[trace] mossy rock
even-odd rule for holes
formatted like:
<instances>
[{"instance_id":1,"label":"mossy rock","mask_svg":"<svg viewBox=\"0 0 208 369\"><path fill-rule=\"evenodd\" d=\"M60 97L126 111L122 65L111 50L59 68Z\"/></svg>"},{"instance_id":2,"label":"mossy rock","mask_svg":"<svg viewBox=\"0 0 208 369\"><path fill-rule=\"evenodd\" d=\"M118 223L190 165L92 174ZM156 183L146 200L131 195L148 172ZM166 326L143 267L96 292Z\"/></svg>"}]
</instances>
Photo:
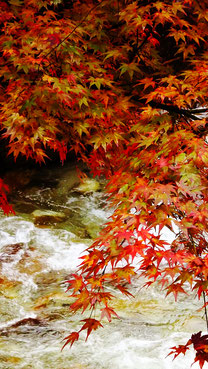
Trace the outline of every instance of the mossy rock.
<instances>
[{"instance_id":1,"label":"mossy rock","mask_svg":"<svg viewBox=\"0 0 208 369\"><path fill-rule=\"evenodd\" d=\"M88 178L86 178L83 182L78 185L80 186L75 187L74 190L79 193L84 194L86 194L96 192L101 190L101 188L100 184L97 180Z\"/></svg>"},{"instance_id":2,"label":"mossy rock","mask_svg":"<svg viewBox=\"0 0 208 369\"><path fill-rule=\"evenodd\" d=\"M60 179L56 188L56 195L59 197L63 197L67 196L70 191L76 186L79 185L80 181L76 168L72 169L70 169L66 172L64 174L61 179Z\"/></svg>"}]
</instances>

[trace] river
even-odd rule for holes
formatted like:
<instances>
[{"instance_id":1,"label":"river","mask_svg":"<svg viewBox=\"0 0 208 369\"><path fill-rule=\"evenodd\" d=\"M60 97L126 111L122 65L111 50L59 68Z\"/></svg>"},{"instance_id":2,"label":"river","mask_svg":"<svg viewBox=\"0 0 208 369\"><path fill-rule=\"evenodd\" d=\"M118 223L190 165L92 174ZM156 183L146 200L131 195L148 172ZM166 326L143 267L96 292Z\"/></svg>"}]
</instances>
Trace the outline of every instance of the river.
<instances>
[{"instance_id":1,"label":"river","mask_svg":"<svg viewBox=\"0 0 208 369\"><path fill-rule=\"evenodd\" d=\"M66 288L65 282L75 270L81 253L92 241L101 226L110 217L110 212L106 207L105 196L95 181L91 183L93 187L92 191L81 188L77 181L75 169L68 164L63 167L37 170L18 170L18 175L13 171L7 177L8 183L18 182L13 186L11 198L17 215L6 217L0 214L0 279L1 283L0 304L0 369L111 369L186 369L190 367L194 357L192 350L185 356L181 355L174 362L168 354L172 346L186 343L192 333L204 331L206 327L202 311L197 311L203 304L195 299L193 295L180 297L176 303L171 296L166 297L157 285L147 289L140 289L144 281L134 279L131 288L135 298L126 298L117 293L114 305L120 319L114 318L111 323L105 322L104 327L91 334L86 343L84 335L71 349L67 347L61 352L63 340L72 330L76 330L80 316L73 316L69 310L70 300L65 292ZM49 217L45 221L36 219L35 215L39 210L60 212L64 216L56 222ZM198 364L194 364L193 368L199 369Z\"/></svg>"}]
</instances>

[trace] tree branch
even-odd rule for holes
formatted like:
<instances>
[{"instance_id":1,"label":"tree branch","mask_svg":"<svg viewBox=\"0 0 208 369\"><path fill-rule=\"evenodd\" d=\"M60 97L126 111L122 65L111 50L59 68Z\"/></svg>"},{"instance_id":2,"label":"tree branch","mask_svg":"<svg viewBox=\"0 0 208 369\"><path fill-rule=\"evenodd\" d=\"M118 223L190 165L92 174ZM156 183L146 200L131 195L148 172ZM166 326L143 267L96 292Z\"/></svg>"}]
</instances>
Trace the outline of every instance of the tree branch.
<instances>
[{"instance_id":1,"label":"tree branch","mask_svg":"<svg viewBox=\"0 0 208 369\"><path fill-rule=\"evenodd\" d=\"M192 113L200 114L204 112L208 112L208 107L206 110L205 108L201 109L193 109L187 110L189 109L183 109L178 107L174 105L172 105L161 103L155 101L151 101L148 103L151 107L160 109L179 114L180 115L185 116L193 120L197 120L201 119Z\"/></svg>"},{"instance_id":2,"label":"tree branch","mask_svg":"<svg viewBox=\"0 0 208 369\"><path fill-rule=\"evenodd\" d=\"M82 24L86 19L91 12L99 6L101 5L101 3L105 0L103 0L101 1L89 10L86 14L77 25L73 28L71 32L55 46L52 48L51 49L47 54L43 55L43 58L46 58L55 50L63 43L69 38L72 36L72 35L81 24L82 26Z\"/></svg>"}]
</instances>

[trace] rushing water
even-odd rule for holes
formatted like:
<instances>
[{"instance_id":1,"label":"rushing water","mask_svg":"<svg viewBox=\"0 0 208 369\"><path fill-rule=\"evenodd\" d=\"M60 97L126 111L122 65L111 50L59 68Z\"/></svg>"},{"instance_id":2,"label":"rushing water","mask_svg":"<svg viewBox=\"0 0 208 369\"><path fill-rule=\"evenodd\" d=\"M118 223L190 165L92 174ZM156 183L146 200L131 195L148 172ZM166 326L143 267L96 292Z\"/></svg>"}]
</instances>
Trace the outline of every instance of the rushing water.
<instances>
[{"instance_id":1,"label":"rushing water","mask_svg":"<svg viewBox=\"0 0 208 369\"><path fill-rule=\"evenodd\" d=\"M101 225L107 220L109 213L106 209L104 195L99 192L79 194L66 186L68 182L67 173L72 173L70 168L45 170L39 174L39 181L36 172L27 187L14 189L13 202L18 215L9 217L0 216L0 279L1 283L0 306L0 368L5 369L111 369L176 369L189 368L193 360L193 352L189 352L185 357L179 356L174 362L168 354L172 346L185 343L192 333L206 329L202 311L197 311L201 305L192 296L188 297L182 296L177 303L170 297L166 298L156 285L152 288L141 290L142 281L134 280L131 289L136 298L127 299L117 293L114 305L121 319L116 318L110 323L106 322L105 326L92 334L86 343L84 335L70 350L69 346L61 352L64 337L72 330L76 329L80 316L72 316L69 309L70 300L65 292L65 280L75 271L79 256L90 243ZM66 220L60 223L41 226L34 223L32 212L38 209L47 209L65 212ZM61 186L66 189L61 193ZM192 367L198 368L198 363Z\"/></svg>"}]
</instances>

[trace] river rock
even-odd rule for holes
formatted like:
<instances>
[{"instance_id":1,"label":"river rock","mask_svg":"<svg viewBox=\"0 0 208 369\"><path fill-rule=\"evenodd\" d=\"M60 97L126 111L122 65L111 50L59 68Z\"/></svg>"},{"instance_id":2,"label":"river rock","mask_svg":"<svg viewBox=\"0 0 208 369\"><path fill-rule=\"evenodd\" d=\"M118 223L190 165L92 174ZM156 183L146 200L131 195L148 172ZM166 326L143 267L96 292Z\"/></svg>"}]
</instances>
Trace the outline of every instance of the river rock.
<instances>
[{"instance_id":1,"label":"river rock","mask_svg":"<svg viewBox=\"0 0 208 369\"><path fill-rule=\"evenodd\" d=\"M9 356L0 354L0 361L1 363L5 363L5 366L7 362L7 364L10 367L6 366L4 367L7 368L7 367L10 368L12 367L10 365L15 364L17 364L23 360L19 357L15 356L10 356L12 355Z\"/></svg>"},{"instance_id":2,"label":"river rock","mask_svg":"<svg viewBox=\"0 0 208 369\"><path fill-rule=\"evenodd\" d=\"M19 200L20 199L16 200L16 198L13 202L13 206L16 214L20 213L21 215L24 214L30 214L38 208L39 207L35 204L31 202L22 200L23 199Z\"/></svg>"},{"instance_id":3,"label":"river rock","mask_svg":"<svg viewBox=\"0 0 208 369\"><path fill-rule=\"evenodd\" d=\"M12 315L14 314L13 307L15 307L16 306L11 306L11 302L10 300L16 299L18 296L20 292L22 285L23 284L19 281L10 280L5 276L0 274L0 282L1 288L0 299L0 315L1 317L7 315L9 316L9 319L12 319Z\"/></svg>"},{"instance_id":4,"label":"river rock","mask_svg":"<svg viewBox=\"0 0 208 369\"><path fill-rule=\"evenodd\" d=\"M21 319L14 323L1 328L0 331L1 335L4 336L15 332L16 333L28 332L32 328L46 327L47 324L45 320L37 318L28 317L28 318Z\"/></svg>"},{"instance_id":5,"label":"river rock","mask_svg":"<svg viewBox=\"0 0 208 369\"><path fill-rule=\"evenodd\" d=\"M87 178L78 186L74 189L75 191L80 193L82 194L95 192L100 191L100 184L97 180L93 179Z\"/></svg>"},{"instance_id":6,"label":"river rock","mask_svg":"<svg viewBox=\"0 0 208 369\"><path fill-rule=\"evenodd\" d=\"M42 308L46 308L49 304L60 306L65 305L70 305L71 301L68 295L64 292L57 292L55 291L47 295L39 297L35 302L35 304L34 309L37 310Z\"/></svg>"},{"instance_id":7,"label":"river rock","mask_svg":"<svg viewBox=\"0 0 208 369\"><path fill-rule=\"evenodd\" d=\"M16 257L16 254L20 251L24 249L24 244L22 243L17 243L13 244L6 245L1 249L0 256L0 262L8 263L14 261Z\"/></svg>"},{"instance_id":8,"label":"river rock","mask_svg":"<svg viewBox=\"0 0 208 369\"><path fill-rule=\"evenodd\" d=\"M14 323L7 328L11 329L9 328L15 329L19 327L27 325L32 326L39 326L45 324L45 322L44 322L38 318L34 318L30 317L29 318L25 318L20 320L15 323Z\"/></svg>"},{"instance_id":9,"label":"river rock","mask_svg":"<svg viewBox=\"0 0 208 369\"><path fill-rule=\"evenodd\" d=\"M66 215L62 212L57 212L50 210L36 210L32 212L33 220L34 218L34 223L35 225L44 226L51 225L62 222L65 220L66 220Z\"/></svg>"},{"instance_id":10,"label":"river rock","mask_svg":"<svg viewBox=\"0 0 208 369\"><path fill-rule=\"evenodd\" d=\"M36 274L33 279L36 284L38 285L39 289L43 289L43 292L49 286L58 285L62 283L65 277L65 275L59 272L53 270L51 271L46 271L44 268L40 273Z\"/></svg>"},{"instance_id":11,"label":"river rock","mask_svg":"<svg viewBox=\"0 0 208 369\"><path fill-rule=\"evenodd\" d=\"M19 271L21 273L29 275L35 275L35 274L40 272L44 268L44 264L41 261L41 256L37 257L32 257L29 255L25 254L23 258L17 263L17 268Z\"/></svg>"},{"instance_id":12,"label":"river rock","mask_svg":"<svg viewBox=\"0 0 208 369\"><path fill-rule=\"evenodd\" d=\"M79 185L80 181L76 168L70 168L64 173L59 181L57 186L56 189L56 196L58 196L60 198L67 196L70 190L71 191L75 186Z\"/></svg>"}]
</instances>

